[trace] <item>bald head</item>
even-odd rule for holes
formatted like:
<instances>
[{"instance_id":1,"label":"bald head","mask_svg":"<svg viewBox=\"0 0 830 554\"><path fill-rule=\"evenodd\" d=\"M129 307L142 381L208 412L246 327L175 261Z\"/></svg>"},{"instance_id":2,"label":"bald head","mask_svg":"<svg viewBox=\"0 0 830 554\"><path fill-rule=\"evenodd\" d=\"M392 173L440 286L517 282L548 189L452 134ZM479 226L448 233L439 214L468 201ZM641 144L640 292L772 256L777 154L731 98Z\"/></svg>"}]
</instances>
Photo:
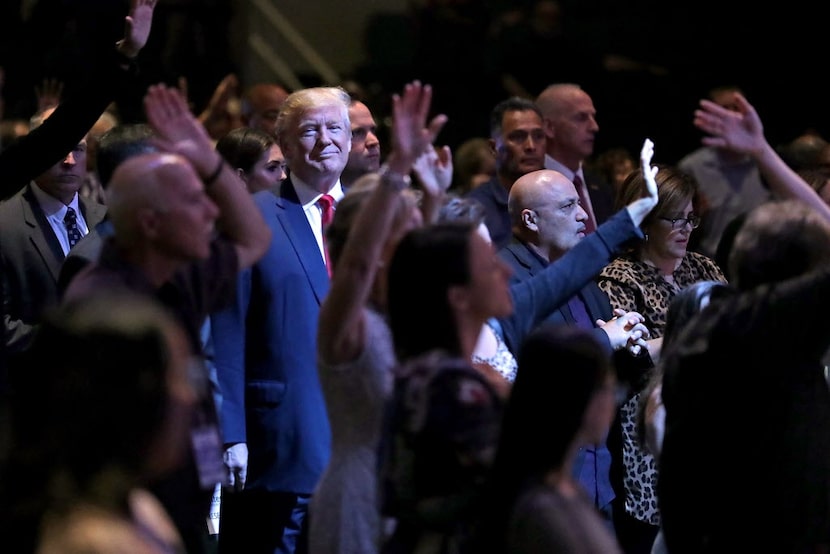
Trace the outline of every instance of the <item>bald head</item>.
<instances>
[{"instance_id":1,"label":"bald head","mask_svg":"<svg viewBox=\"0 0 830 554\"><path fill-rule=\"evenodd\" d=\"M578 194L572 182L562 174L553 170L537 170L524 175L516 181L509 192L508 205L514 235L527 244L533 245L535 251L551 262L569 250L584 236L587 213L580 207Z\"/></svg>"},{"instance_id":2,"label":"bald head","mask_svg":"<svg viewBox=\"0 0 830 554\"><path fill-rule=\"evenodd\" d=\"M189 162L180 156L167 153L148 153L129 158L118 166L113 174L108 191L108 215L118 236L128 241L134 240L139 228L139 219L143 210L164 209L172 185L199 179Z\"/></svg>"},{"instance_id":3,"label":"bald head","mask_svg":"<svg viewBox=\"0 0 830 554\"><path fill-rule=\"evenodd\" d=\"M536 103L543 115L547 136L546 153L575 172L581 163L593 154L595 137L600 129L596 119L597 112L590 95L577 84L552 84L542 91L536 99Z\"/></svg>"},{"instance_id":4,"label":"bald head","mask_svg":"<svg viewBox=\"0 0 830 554\"><path fill-rule=\"evenodd\" d=\"M275 131L277 116L282 105L289 93L284 87L275 83L258 83L246 90L243 100L242 111L242 116L246 126L259 129L273 136Z\"/></svg>"},{"instance_id":5,"label":"bald head","mask_svg":"<svg viewBox=\"0 0 830 554\"><path fill-rule=\"evenodd\" d=\"M524 175L515 181L509 193L508 202L508 209L514 226L521 222L523 210L535 210L551 202L552 195L567 197L572 192L576 195L574 184L558 171L545 169L531 172Z\"/></svg>"}]
</instances>

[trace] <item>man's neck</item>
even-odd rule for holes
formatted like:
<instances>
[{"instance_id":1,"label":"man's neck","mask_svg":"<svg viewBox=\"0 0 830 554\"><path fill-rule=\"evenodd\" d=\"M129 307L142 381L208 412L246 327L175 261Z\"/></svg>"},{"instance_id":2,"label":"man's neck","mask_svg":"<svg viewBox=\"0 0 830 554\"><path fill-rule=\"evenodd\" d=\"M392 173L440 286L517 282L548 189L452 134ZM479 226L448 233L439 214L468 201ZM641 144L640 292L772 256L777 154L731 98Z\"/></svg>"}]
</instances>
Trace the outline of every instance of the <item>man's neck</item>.
<instances>
[{"instance_id":1,"label":"man's neck","mask_svg":"<svg viewBox=\"0 0 830 554\"><path fill-rule=\"evenodd\" d=\"M549 148L546 154L575 173L578 171L582 163L582 158L554 148Z\"/></svg>"}]
</instances>

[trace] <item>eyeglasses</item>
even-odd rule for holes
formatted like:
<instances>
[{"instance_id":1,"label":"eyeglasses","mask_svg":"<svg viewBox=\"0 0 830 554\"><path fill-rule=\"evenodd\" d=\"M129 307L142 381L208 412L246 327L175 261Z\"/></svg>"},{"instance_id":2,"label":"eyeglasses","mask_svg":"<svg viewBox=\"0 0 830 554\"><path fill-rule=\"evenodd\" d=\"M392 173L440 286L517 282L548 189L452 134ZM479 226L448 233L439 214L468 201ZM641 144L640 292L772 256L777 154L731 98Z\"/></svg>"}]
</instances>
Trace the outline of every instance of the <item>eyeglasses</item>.
<instances>
[{"instance_id":1,"label":"eyeglasses","mask_svg":"<svg viewBox=\"0 0 830 554\"><path fill-rule=\"evenodd\" d=\"M660 217L659 219L670 222L672 226L672 230L677 230L685 227L687 223L690 224L692 229L695 229L699 227L701 221L701 217L696 215L692 215L684 218L672 218Z\"/></svg>"}]
</instances>

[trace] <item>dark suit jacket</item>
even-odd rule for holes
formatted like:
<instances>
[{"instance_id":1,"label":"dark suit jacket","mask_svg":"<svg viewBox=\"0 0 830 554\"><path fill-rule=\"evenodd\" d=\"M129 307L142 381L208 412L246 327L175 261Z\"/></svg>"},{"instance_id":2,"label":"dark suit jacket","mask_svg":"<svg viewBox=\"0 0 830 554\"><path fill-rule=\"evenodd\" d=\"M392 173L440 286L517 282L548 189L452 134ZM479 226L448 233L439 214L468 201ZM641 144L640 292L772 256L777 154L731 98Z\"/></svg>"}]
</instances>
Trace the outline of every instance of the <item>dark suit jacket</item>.
<instances>
[{"instance_id":1,"label":"dark suit jacket","mask_svg":"<svg viewBox=\"0 0 830 554\"><path fill-rule=\"evenodd\" d=\"M95 58L91 76L76 91L61 102L50 117L30 133L3 147L0 153L0 200L10 197L32 180L63 159L81 140L89 131L110 103L117 99L129 84L136 84L136 66L114 49L103 51Z\"/></svg>"},{"instance_id":2,"label":"dark suit jacket","mask_svg":"<svg viewBox=\"0 0 830 554\"><path fill-rule=\"evenodd\" d=\"M526 280L544 270L548 264L523 243L515 240L499 251L500 257L514 270L510 281L514 283ZM598 286L595 281L590 280L576 293L582 298L592 322L599 318L606 320L612 318L612 309L607 296ZM576 325L576 321L567 303L569 298L547 314L544 319L544 323L550 323ZM600 344L605 345L608 355L612 355L612 349L606 333L598 328L594 327L592 333Z\"/></svg>"},{"instance_id":3,"label":"dark suit jacket","mask_svg":"<svg viewBox=\"0 0 830 554\"><path fill-rule=\"evenodd\" d=\"M512 315L499 319L505 342L512 353L517 354L522 342L529 332L596 277L602 269L625 243L633 238L642 238L641 230L632 222L626 210L621 210L598 228L596 232L588 235L559 259L543 268L530 271L531 260L519 261L511 249L503 249L498 253L515 271L510 287L514 307ZM522 244L520 248L528 255L532 255ZM524 260L525 255L518 250Z\"/></svg>"},{"instance_id":4,"label":"dark suit jacket","mask_svg":"<svg viewBox=\"0 0 830 554\"><path fill-rule=\"evenodd\" d=\"M17 354L29 345L34 325L40 320L42 309L59 303L59 296L57 282L64 255L59 242L32 192L31 184L6 201L0 203L0 279L2 283L2 308L4 337L4 348L11 354ZM107 207L79 198L80 208L89 228L93 228L104 218Z\"/></svg>"},{"instance_id":5,"label":"dark suit jacket","mask_svg":"<svg viewBox=\"0 0 830 554\"><path fill-rule=\"evenodd\" d=\"M600 225L614 214L615 194L612 185L603 179L602 176L586 167L583 167L583 173L588 190L597 224Z\"/></svg>"},{"instance_id":6,"label":"dark suit jacket","mask_svg":"<svg viewBox=\"0 0 830 554\"><path fill-rule=\"evenodd\" d=\"M572 276L567 288L563 288L559 303L540 313L536 305L520 302L514 304L514 312L526 311L525 321L533 319L537 322L576 325L575 319L567 303L571 296L579 294L592 321L599 319L608 320L613 315L610 301L593 280L614 255L614 251L632 238L641 234L623 209L599 227L558 260L549 264L535 254L522 242L515 240L499 251L499 255L513 270L511 289L538 279L555 268ZM582 485L594 501L597 508L607 510L616 496L612 480L612 456L606 444L581 448L574 463L574 476ZM592 332L600 344L604 345L607 354L618 359L629 356L625 351L614 355L608 338L604 331L595 327ZM520 335L511 337L509 346L516 355L524 337ZM586 247L599 248L605 245L608 249L604 256L589 253Z\"/></svg>"},{"instance_id":7,"label":"dark suit jacket","mask_svg":"<svg viewBox=\"0 0 830 554\"><path fill-rule=\"evenodd\" d=\"M253 267L242 273L238 285L237 301L231 309L211 315L214 357L222 398L220 418L226 443L248 443L249 461L246 489L311 494L328 461L330 453L330 430L316 365L316 337L319 308L329 288L329 277L317 244L290 178L282 184L280 198L266 190L253 196L273 234L269 250Z\"/></svg>"},{"instance_id":8,"label":"dark suit jacket","mask_svg":"<svg viewBox=\"0 0 830 554\"><path fill-rule=\"evenodd\" d=\"M507 206L508 192L502 185L496 175L494 177L467 193L466 197L474 199L481 203L485 211L485 223L488 228L494 247L498 249L506 245L510 240L512 233L510 219Z\"/></svg>"}]
</instances>

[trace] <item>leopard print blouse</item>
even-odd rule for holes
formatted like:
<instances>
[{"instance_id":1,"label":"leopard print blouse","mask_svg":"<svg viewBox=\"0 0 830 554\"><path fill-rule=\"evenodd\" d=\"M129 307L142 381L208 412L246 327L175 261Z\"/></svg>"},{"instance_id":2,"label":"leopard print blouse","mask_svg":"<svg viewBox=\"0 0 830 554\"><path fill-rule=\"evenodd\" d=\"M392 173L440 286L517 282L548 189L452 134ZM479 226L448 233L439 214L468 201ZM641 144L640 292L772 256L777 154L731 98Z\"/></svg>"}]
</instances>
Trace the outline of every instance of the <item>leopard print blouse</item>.
<instances>
[{"instance_id":1,"label":"leopard print blouse","mask_svg":"<svg viewBox=\"0 0 830 554\"><path fill-rule=\"evenodd\" d=\"M668 307L673 297L682 289L695 282L703 280L714 280L726 283L726 279L721 269L711 258L695 252L687 252L680 264L673 274L673 283L666 281L661 275L658 269L629 255L617 257L602 270L598 279L598 285L608 295L612 308L638 312L643 315L653 338L661 337L665 326L665 318Z\"/></svg>"},{"instance_id":2,"label":"leopard print blouse","mask_svg":"<svg viewBox=\"0 0 830 554\"><path fill-rule=\"evenodd\" d=\"M598 279L599 286L608 296L612 307L641 313L645 319L645 325L650 329L653 338L661 337L665 327L667 310L672 298L686 286L701 280L714 280L726 283L726 279L721 269L712 259L695 252L687 252L673 275L673 283L662 277L658 269L629 255L616 258L603 269ZM626 513L638 520L654 525L660 525L660 520L656 494L657 470L655 459L641 444L636 427L637 404L641 390L635 390L633 395L620 409L620 418L622 429L622 459L624 470L623 480Z\"/></svg>"}]
</instances>

